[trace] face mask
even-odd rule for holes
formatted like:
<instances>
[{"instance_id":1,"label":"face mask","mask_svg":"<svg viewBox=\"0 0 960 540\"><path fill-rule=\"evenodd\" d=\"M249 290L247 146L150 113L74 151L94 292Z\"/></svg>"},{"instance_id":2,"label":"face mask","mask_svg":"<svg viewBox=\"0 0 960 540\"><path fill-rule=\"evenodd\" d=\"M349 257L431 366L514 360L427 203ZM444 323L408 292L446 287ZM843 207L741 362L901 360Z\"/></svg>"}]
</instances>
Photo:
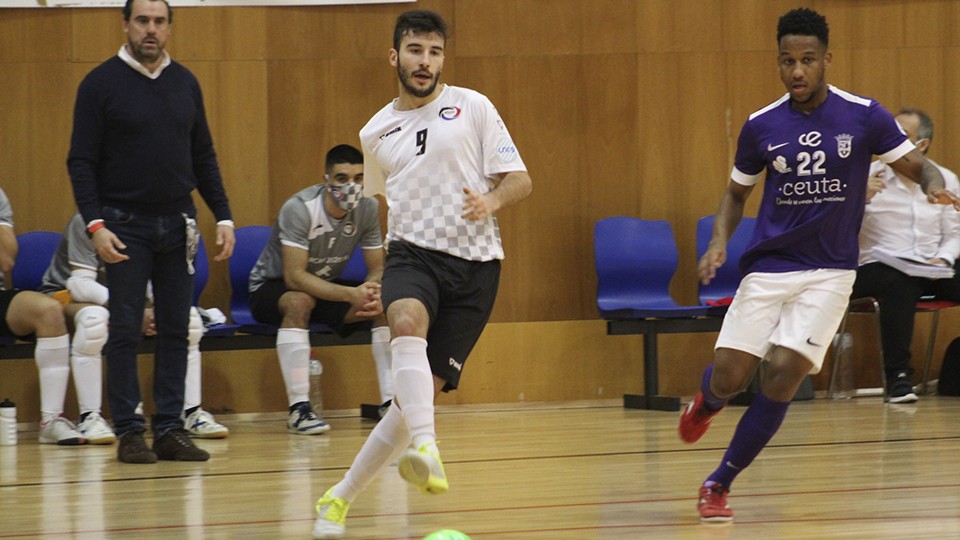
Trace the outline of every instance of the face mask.
<instances>
[{"instance_id":1,"label":"face mask","mask_svg":"<svg viewBox=\"0 0 960 540\"><path fill-rule=\"evenodd\" d=\"M363 197L363 186L355 182L349 182L341 185L328 184L328 188L331 196L336 205L341 209L346 211L350 211L357 207L360 201Z\"/></svg>"}]
</instances>

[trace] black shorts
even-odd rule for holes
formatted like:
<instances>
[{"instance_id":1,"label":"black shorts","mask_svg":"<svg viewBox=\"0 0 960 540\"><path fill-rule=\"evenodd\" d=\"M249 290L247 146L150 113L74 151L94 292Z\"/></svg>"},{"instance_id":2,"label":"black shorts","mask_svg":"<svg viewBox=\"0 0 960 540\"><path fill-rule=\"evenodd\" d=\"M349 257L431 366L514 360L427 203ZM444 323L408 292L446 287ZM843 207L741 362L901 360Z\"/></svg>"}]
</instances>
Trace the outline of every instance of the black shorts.
<instances>
[{"instance_id":1,"label":"black shorts","mask_svg":"<svg viewBox=\"0 0 960 540\"><path fill-rule=\"evenodd\" d=\"M403 241L392 241L389 246L383 278L382 298L385 311L393 301L408 298L417 299L425 306L430 318L430 327L427 337L427 354L433 374L446 381L443 391L457 389L465 361L479 338L491 314L497 293L501 265L499 260L483 262L466 260L445 253L424 249Z\"/></svg>"},{"instance_id":2,"label":"black shorts","mask_svg":"<svg viewBox=\"0 0 960 540\"><path fill-rule=\"evenodd\" d=\"M250 306L253 317L259 322L276 326L281 326L283 317L279 310L278 305L281 296L289 290L283 280L268 280L250 295ZM316 299L316 304L311 313L310 322L315 323L321 323L330 327L340 336L345 337L350 335L359 329L369 327L369 322L361 322L350 324L344 324L344 320L349 312L350 304L346 302L334 302Z\"/></svg>"},{"instance_id":3,"label":"black shorts","mask_svg":"<svg viewBox=\"0 0 960 540\"><path fill-rule=\"evenodd\" d=\"M12 299L22 291L17 289L0 289L0 336L13 337L28 341L34 341L34 333L23 336L15 335L7 323L7 316Z\"/></svg>"}]
</instances>

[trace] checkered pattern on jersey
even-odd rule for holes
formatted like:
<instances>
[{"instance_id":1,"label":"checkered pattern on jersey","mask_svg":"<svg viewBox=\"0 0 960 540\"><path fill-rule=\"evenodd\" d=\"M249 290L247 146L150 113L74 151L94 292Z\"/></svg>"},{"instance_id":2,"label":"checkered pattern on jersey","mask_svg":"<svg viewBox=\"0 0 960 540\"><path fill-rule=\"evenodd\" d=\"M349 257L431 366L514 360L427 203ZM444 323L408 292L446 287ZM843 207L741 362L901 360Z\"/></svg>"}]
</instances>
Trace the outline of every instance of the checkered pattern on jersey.
<instances>
[{"instance_id":1,"label":"checkered pattern on jersey","mask_svg":"<svg viewBox=\"0 0 960 540\"><path fill-rule=\"evenodd\" d=\"M399 200L390 200L389 239L402 239L424 248L447 253L467 260L484 261L504 258L498 225L495 216L479 222L468 221L463 216L464 196L461 186L467 184L458 179L459 173L441 172L417 178L415 182L396 186L401 191Z\"/></svg>"}]
</instances>

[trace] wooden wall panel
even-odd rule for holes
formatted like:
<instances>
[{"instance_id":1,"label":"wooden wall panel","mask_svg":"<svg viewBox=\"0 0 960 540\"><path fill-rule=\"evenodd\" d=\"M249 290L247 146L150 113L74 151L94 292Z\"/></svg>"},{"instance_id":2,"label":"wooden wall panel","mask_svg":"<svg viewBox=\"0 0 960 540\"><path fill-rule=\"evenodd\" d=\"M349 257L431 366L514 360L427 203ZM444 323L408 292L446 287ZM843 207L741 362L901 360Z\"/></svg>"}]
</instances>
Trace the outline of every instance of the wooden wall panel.
<instances>
[{"instance_id":1,"label":"wooden wall panel","mask_svg":"<svg viewBox=\"0 0 960 540\"><path fill-rule=\"evenodd\" d=\"M70 37L69 19L55 10L21 9L3 9L0 14L0 62L63 62L69 49Z\"/></svg>"},{"instance_id":2,"label":"wooden wall panel","mask_svg":"<svg viewBox=\"0 0 960 540\"><path fill-rule=\"evenodd\" d=\"M636 37L638 41L638 50L652 52L707 51L714 51L719 43L723 41L722 6L718 3L706 3L695 0L656 0L637 3L638 15Z\"/></svg>"},{"instance_id":3,"label":"wooden wall panel","mask_svg":"<svg viewBox=\"0 0 960 540\"><path fill-rule=\"evenodd\" d=\"M175 8L170 40L170 52L176 60L183 62L206 60L222 61L241 60L262 60L266 58L267 48L266 7L238 7L218 9L199 7L187 8Z\"/></svg>"},{"instance_id":4,"label":"wooden wall panel","mask_svg":"<svg viewBox=\"0 0 960 540\"><path fill-rule=\"evenodd\" d=\"M30 86L22 82L28 80L32 66L26 63L5 63L4 68L4 77L0 77L0 95L7 104L20 104L20 106L0 106L0 173L0 184L11 203L18 232L26 231L19 222L22 213L29 213L28 208L33 202L29 195L30 180L28 162L24 157L29 154L30 142L30 108L25 105L30 102Z\"/></svg>"},{"instance_id":5,"label":"wooden wall panel","mask_svg":"<svg viewBox=\"0 0 960 540\"><path fill-rule=\"evenodd\" d=\"M696 218L714 212L728 180L739 129L747 116L785 93L776 69L775 28L778 17L796 4L789 0L651 0L422 0L415 4L325 7L177 8L170 51L201 79L215 142L238 225L269 223L290 194L318 179L327 147L342 142L357 144L357 132L373 113L397 95L395 72L386 62L395 15L412 7L440 10L452 26L443 81L480 90L494 102L507 122L534 180L534 196L500 215L507 257L494 322L518 324L499 345L503 351L535 322L595 319L592 232L594 221L612 214L670 219L678 237L681 265L672 290L680 302L695 299L694 230ZM13 200L19 231L61 228L72 210L65 163L77 83L95 66L114 53L125 39L118 9L0 9L0 64L6 76L0 83L0 183ZM956 171L960 166L960 113L956 106L960 77L952 67L960 64L960 10L949 0L815 0L812 6L826 14L831 27L834 59L827 81L855 93L876 98L893 111L904 105L921 106L933 115L938 134L930 156ZM680 335L667 338L665 388L687 389L691 365L677 350L704 350L708 362L711 335ZM227 308L226 265L214 265L204 305ZM531 366L564 351L547 346L531 350L512 374L527 376ZM604 349L621 339L601 337L589 343ZM346 355L367 361L367 351L359 346ZM946 338L957 332L956 320L941 327ZM759 192L748 201L747 215L755 215ZM565 348L583 356L583 348L558 338ZM205 234L212 235L212 221L203 208ZM537 387L522 392L539 396Z\"/></svg>"},{"instance_id":6,"label":"wooden wall panel","mask_svg":"<svg viewBox=\"0 0 960 540\"><path fill-rule=\"evenodd\" d=\"M588 2L578 2L579 16L580 26L578 30L582 36L580 52L587 55L612 55L635 52L640 49L638 37L641 31L637 12L644 3L631 0L595 0ZM588 65L588 69L600 65L596 62Z\"/></svg>"},{"instance_id":7,"label":"wooden wall panel","mask_svg":"<svg viewBox=\"0 0 960 540\"><path fill-rule=\"evenodd\" d=\"M956 2L949 0L934 0L921 2L912 2L902 10L902 24L904 31L904 46L909 47L939 47L951 43L959 15Z\"/></svg>"},{"instance_id":8,"label":"wooden wall panel","mask_svg":"<svg viewBox=\"0 0 960 540\"><path fill-rule=\"evenodd\" d=\"M960 47L950 47L944 49L944 70L942 79L934 87L943 97L943 103L944 109L941 116L935 120L937 138L931 152L935 149L940 152L933 155L936 160L955 171L960 170L960 130L960 107L956 106L960 99L953 90L960 87L960 71L953 67L960 65Z\"/></svg>"},{"instance_id":9,"label":"wooden wall panel","mask_svg":"<svg viewBox=\"0 0 960 540\"><path fill-rule=\"evenodd\" d=\"M827 16L830 33L830 47L836 49L871 49L900 47L904 45L903 28L903 18L908 6L915 2L908 2L878 0L867 2L851 2L843 0L823 0L815 3L812 7ZM776 17L772 21L775 27Z\"/></svg>"},{"instance_id":10,"label":"wooden wall panel","mask_svg":"<svg viewBox=\"0 0 960 540\"><path fill-rule=\"evenodd\" d=\"M83 62L91 64L90 68L102 62L111 56L117 54L119 47L127 41L123 28L123 19L121 9L113 8L93 8L87 9L54 10L61 16L68 19L70 23L70 44L69 59L73 62ZM177 38L173 36L170 43L171 54L175 54ZM176 26L175 32L180 28Z\"/></svg>"},{"instance_id":11,"label":"wooden wall panel","mask_svg":"<svg viewBox=\"0 0 960 540\"><path fill-rule=\"evenodd\" d=\"M723 31L722 42L724 50L733 51L769 51L775 58L776 46L776 28L779 17L791 9L798 7L796 2L789 0L737 0L724 3L721 16ZM828 12L828 21L832 18Z\"/></svg>"}]
</instances>

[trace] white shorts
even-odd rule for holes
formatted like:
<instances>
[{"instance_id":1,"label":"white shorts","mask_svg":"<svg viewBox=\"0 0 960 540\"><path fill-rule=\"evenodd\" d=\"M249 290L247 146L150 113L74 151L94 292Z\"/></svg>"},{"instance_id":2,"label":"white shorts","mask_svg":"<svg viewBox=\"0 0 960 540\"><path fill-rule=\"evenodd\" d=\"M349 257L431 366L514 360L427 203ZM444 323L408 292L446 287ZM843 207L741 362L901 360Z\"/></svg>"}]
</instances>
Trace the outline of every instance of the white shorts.
<instances>
[{"instance_id":1,"label":"white shorts","mask_svg":"<svg viewBox=\"0 0 960 540\"><path fill-rule=\"evenodd\" d=\"M811 373L819 373L826 352L830 345L847 308L856 274L854 270L819 269L779 273L750 273L742 280L725 317L715 348L728 348L746 352L763 359L772 346L782 346L797 352L813 363Z\"/></svg>"}]
</instances>

